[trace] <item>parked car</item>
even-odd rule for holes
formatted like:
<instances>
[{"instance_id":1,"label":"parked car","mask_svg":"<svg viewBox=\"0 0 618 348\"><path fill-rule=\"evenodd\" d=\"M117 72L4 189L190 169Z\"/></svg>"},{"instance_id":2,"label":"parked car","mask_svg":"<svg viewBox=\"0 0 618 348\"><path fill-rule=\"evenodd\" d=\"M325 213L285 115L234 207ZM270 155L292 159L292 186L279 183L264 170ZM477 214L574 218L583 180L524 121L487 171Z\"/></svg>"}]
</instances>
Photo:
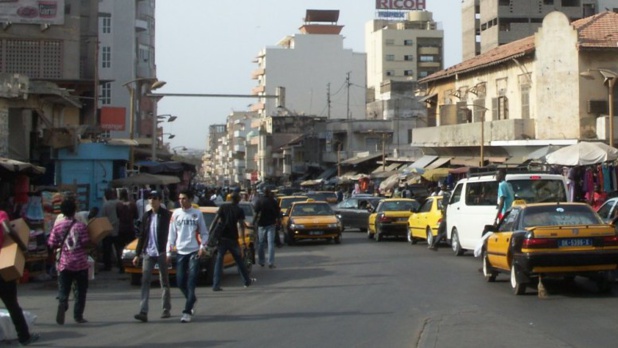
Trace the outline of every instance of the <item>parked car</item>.
<instances>
[{"instance_id":1,"label":"parked car","mask_svg":"<svg viewBox=\"0 0 618 348\"><path fill-rule=\"evenodd\" d=\"M343 229L343 225L329 204L324 201L319 201L307 200L303 201L294 202L289 209L289 218L285 227L286 238L289 245L295 244L297 240L320 239L332 240L338 245L341 241L341 237Z\"/></svg>"},{"instance_id":2,"label":"parked car","mask_svg":"<svg viewBox=\"0 0 618 348\"><path fill-rule=\"evenodd\" d=\"M604 223L589 205L582 203L547 203L525 204L513 206L492 234L486 237L483 254L483 273L487 281L494 282L498 273L504 273L510 276L510 282L513 292L518 295L524 294L526 288L538 282L539 278L586 276L596 281L600 291L610 291L613 280L612 272L618 267L618 236L614 227Z\"/></svg>"},{"instance_id":3,"label":"parked car","mask_svg":"<svg viewBox=\"0 0 618 348\"><path fill-rule=\"evenodd\" d=\"M370 195L364 196L357 195L344 200L336 205L333 209L341 218L344 229L357 228L362 232L366 232L368 228L368 218L370 214L370 210L375 210L378 203L383 198Z\"/></svg>"},{"instance_id":4,"label":"parked car","mask_svg":"<svg viewBox=\"0 0 618 348\"><path fill-rule=\"evenodd\" d=\"M412 244L416 244L420 240L426 240L429 246L433 244L434 237L436 237L438 233L438 228L442 220L442 208L443 200L442 196L429 196L418 210L410 215L408 222L407 240Z\"/></svg>"},{"instance_id":5,"label":"parked car","mask_svg":"<svg viewBox=\"0 0 618 348\"><path fill-rule=\"evenodd\" d=\"M381 200L374 211L369 215L368 222L368 238L373 238L377 241L381 241L385 236L405 237L408 229L408 220L411 214L418 209L420 205L415 199L403 198L391 198Z\"/></svg>"},{"instance_id":6,"label":"parked car","mask_svg":"<svg viewBox=\"0 0 618 348\"><path fill-rule=\"evenodd\" d=\"M306 193L306 196L315 200L316 201L325 201L330 204L336 204L338 200L337 201L337 197L336 192L332 191L310 191Z\"/></svg>"},{"instance_id":7,"label":"parked car","mask_svg":"<svg viewBox=\"0 0 618 348\"><path fill-rule=\"evenodd\" d=\"M604 202L602 206L597 210L597 212L603 220L607 223L611 223L614 218L618 217L618 197L613 197Z\"/></svg>"},{"instance_id":8,"label":"parked car","mask_svg":"<svg viewBox=\"0 0 618 348\"><path fill-rule=\"evenodd\" d=\"M286 226L288 219L288 213L289 209L294 202L301 201L307 201L308 197L303 195L295 195L291 196L286 196L276 197L279 205L282 218L281 219L281 226Z\"/></svg>"},{"instance_id":9,"label":"parked car","mask_svg":"<svg viewBox=\"0 0 618 348\"><path fill-rule=\"evenodd\" d=\"M137 267L133 265L132 261L136 254L137 238L123 248L122 259L125 272L130 274L130 281L132 285L139 285L141 282L141 276L142 270L140 265ZM255 261L255 242L256 238L251 219L245 219L245 242L247 245L247 250L241 250L248 270L250 272ZM213 281L214 267L216 253L216 249L210 256L200 259L200 274L199 281L207 285L211 285ZM212 230L214 220L219 207L199 207L204 217L206 225ZM170 277L175 277L176 273L176 253L172 252L171 265L169 265L169 273ZM228 251L224 257L224 267L230 267L236 265L232 256ZM252 209L250 204L240 203L247 216L247 205ZM152 273L158 277L158 264ZM239 242L242 247L243 242L239 235ZM222 204L230 204L229 202Z\"/></svg>"}]
</instances>

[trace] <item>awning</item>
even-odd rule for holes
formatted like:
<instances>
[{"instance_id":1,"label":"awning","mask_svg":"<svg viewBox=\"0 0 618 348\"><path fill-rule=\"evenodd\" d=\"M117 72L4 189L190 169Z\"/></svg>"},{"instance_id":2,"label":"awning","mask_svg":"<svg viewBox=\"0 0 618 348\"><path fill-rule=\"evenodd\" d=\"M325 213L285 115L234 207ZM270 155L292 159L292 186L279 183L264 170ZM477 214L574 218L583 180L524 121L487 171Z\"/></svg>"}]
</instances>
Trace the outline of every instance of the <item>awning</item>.
<instances>
[{"instance_id":1,"label":"awning","mask_svg":"<svg viewBox=\"0 0 618 348\"><path fill-rule=\"evenodd\" d=\"M338 170L336 166L332 167L331 167L323 171L318 177L318 179L329 179L335 175L337 174L337 170Z\"/></svg>"},{"instance_id":2,"label":"awning","mask_svg":"<svg viewBox=\"0 0 618 348\"><path fill-rule=\"evenodd\" d=\"M107 145L118 146L137 146L139 145L138 141L134 139L118 138L112 138L107 141Z\"/></svg>"},{"instance_id":3,"label":"awning","mask_svg":"<svg viewBox=\"0 0 618 348\"><path fill-rule=\"evenodd\" d=\"M449 173L454 174L464 174L469 172L469 167L461 167L457 168L449 169Z\"/></svg>"},{"instance_id":4,"label":"awning","mask_svg":"<svg viewBox=\"0 0 618 348\"><path fill-rule=\"evenodd\" d=\"M451 156L443 156L441 157L440 157L431 163L424 169L429 170L430 170L441 167L443 165L449 162L452 158Z\"/></svg>"},{"instance_id":5,"label":"awning","mask_svg":"<svg viewBox=\"0 0 618 348\"><path fill-rule=\"evenodd\" d=\"M46 170L44 167L37 166L33 164L19 161L7 158L0 157L0 171L3 171L15 173L40 174L44 174Z\"/></svg>"},{"instance_id":6,"label":"awning","mask_svg":"<svg viewBox=\"0 0 618 348\"><path fill-rule=\"evenodd\" d=\"M507 157L485 157L484 159L492 163L503 163L509 158Z\"/></svg>"},{"instance_id":7,"label":"awning","mask_svg":"<svg viewBox=\"0 0 618 348\"><path fill-rule=\"evenodd\" d=\"M355 165L364 162L377 159L378 158L382 156L382 154L374 154L376 155L372 155L361 157L356 156L349 159L347 159L343 161L341 161L341 164Z\"/></svg>"},{"instance_id":8,"label":"awning","mask_svg":"<svg viewBox=\"0 0 618 348\"><path fill-rule=\"evenodd\" d=\"M426 96L419 98L419 102L425 102L425 101L434 97L437 96L437 93L432 93L434 94L430 94Z\"/></svg>"},{"instance_id":9,"label":"awning","mask_svg":"<svg viewBox=\"0 0 618 348\"><path fill-rule=\"evenodd\" d=\"M421 176L427 180L436 182L439 181L444 178L447 177L450 172L450 168L433 168L435 169L430 169L421 175Z\"/></svg>"},{"instance_id":10,"label":"awning","mask_svg":"<svg viewBox=\"0 0 618 348\"><path fill-rule=\"evenodd\" d=\"M455 157L451 159L451 165L459 165L471 167L479 167L480 159L480 157Z\"/></svg>"},{"instance_id":11,"label":"awning","mask_svg":"<svg viewBox=\"0 0 618 348\"><path fill-rule=\"evenodd\" d=\"M424 155L424 156L417 160L413 163L404 169L411 168L416 168L423 169L436 159L438 159L438 156L430 155Z\"/></svg>"},{"instance_id":12,"label":"awning","mask_svg":"<svg viewBox=\"0 0 618 348\"><path fill-rule=\"evenodd\" d=\"M311 186L318 185L322 184L323 180L321 179L316 179L314 180L307 180L300 183L300 186Z\"/></svg>"},{"instance_id":13,"label":"awning","mask_svg":"<svg viewBox=\"0 0 618 348\"><path fill-rule=\"evenodd\" d=\"M180 179L175 176L157 175L145 173L139 173L130 177L112 180L111 184L114 187L130 186L159 185L167 185L180 183Z\"/></svg>"},{"instance_id":14,"label":"awning","mask_svg":"<svg viewBox=\"0 0 618 348\"><path fill-rule=\"evenodd\" d=\"M373 179L382 179L387 178L395 174L399 174L397 170L392 170L390 171L385 171L375 172L375 171L371 173L370 178Z\"/></svg>"},{"instance_id":15,"label":"awning","mask_svg":"<svg viewBox=\"0 0 618 348\"><path fill-rule=\"evenodd\" d=\"M530 160L525 157L527 156L513 156L506 160L503 164L508 165L519 165L527 161L529 161Z\"/></svg>"},{"instance_id":16,"label":"awning","mask_svg":"<svg viewBox=\"0 0 618 348\"><path fill-rule=\"evenodd\" d=\"M371 174L373 175L375 173L392 171L396 170L400 165L401 167L401 163L391 163L391 164L384 166L381 165L379 166L374 170L373 170Z\"/></svg>"}]
</instances>

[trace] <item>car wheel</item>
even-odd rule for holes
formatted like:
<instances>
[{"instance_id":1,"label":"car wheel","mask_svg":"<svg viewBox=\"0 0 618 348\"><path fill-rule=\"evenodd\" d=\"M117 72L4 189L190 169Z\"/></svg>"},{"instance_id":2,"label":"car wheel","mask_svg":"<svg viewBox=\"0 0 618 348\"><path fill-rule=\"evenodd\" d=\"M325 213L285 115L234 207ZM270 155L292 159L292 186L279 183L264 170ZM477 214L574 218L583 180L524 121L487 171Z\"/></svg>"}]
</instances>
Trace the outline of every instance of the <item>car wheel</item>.
<instances>
[{"instance_id":1,"label":"car wheel","mask_svg":"<svg viewBox=\"0 0 618 348\"><path fill-rule=\"evenodd\" d=\"M142 276L143 275L139 274L132 273L130 279L130 284L134 286L140 286L141 284L141 280Z\"/></svg>"},{"instance_id":2,"label":"car wheel","mask_svg":"<svg viewBox=\"0 0 618 348\"><path fill-rule=\"evenodd\" d=\"M426 234L427 245L429 249L433 244L434 242L434 237L432 231L430 227L427 227Z\"/></svg>"},{"instance_id":3,"label":"car wheel","mask_svg":"<svg viewBox=\"0 0 618 348\"><path fill-rule=\"evenodd\" d=\"M375 234L374 239L378 242L382 241L383 237L381 233L380 232L379 226L376 225L376 230Z\"/></svg>"},{"instance_id":4,"label":"car wheel","mask_svg":"<svg viewBox=\"0 0 618 348\"><path fill-rule=\"evenodd\" d=\"M488 259L487 251L483 251L483 274L487 282L495 282L498 273L495 271L493 271Z\"/></svg>"},{"instance_id":5,"label":"car wheel","mask_svg":"<svg viewBox=\"0 0 618 348\"><path fill-rule=\"evenodd\" d=\"M335 245L336 244L341 244L341 239L342 235L340 233L340 235L334 238Z\"/></svg>"},{"instance_id":6,"label":"car wheel","mask_svg":"<svg viewBox=\"0 0 618 348\"><path fill-rule=\"evenodd\" d=\"M291 246L295 244L295 239L292 232L289 232L287 236L287 242L289 246Z\"/></svg>"},{"instance_id":7,"label":"car wheel","mask_svg":"<svg viewBox=\"0 0 618 348\"><path fill-rule=\"evenodd\" d=\"M607 293L611 292L612 288L612 285L614 281L613 276L611 273L607 272L608 273L602 273L596 283L597 287L599 293Z\"/></svg>"},{"instance_id":8,"label":"car wheel","mask_svg":"<svg viewBox=\"0 0 618 348\"><path fill-rule=\"evenodd\" d=\"M463 255L464 252L461 246L458 236L457 230L456 229L452 232L451 241L451 246L455 256L459 256Z\"/></svg>"},{"instance_id":9,"label":"car wheel","mask_svg":"<svg viewBox=\"0 0 618 348\"><path fill-rule=\"evenodd\" d=\"M526 289L526 284L522 283L519 278L519 272L516 268L515 264L514 263L511 267L510 278L510 282L512 290L515 295L522 295L525 293Z\"/></svg>"}]
</instances>

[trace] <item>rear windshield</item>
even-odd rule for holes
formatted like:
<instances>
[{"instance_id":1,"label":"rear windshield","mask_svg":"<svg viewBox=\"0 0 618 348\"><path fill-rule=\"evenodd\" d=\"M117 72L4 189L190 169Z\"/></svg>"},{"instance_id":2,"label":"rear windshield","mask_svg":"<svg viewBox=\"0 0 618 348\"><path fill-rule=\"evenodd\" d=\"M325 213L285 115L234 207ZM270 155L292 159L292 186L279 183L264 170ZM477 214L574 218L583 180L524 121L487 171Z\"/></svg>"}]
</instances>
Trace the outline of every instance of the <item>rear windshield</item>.
<instances>
[{"instance_id":1,"label":"rear windshield","mask_svg":"<svg viewBox=\"0 0 618 348\"><path fill-rule=\"evenodd\" d=\"M564 184L562 180L546 180L540 179L536 180L530 179L518 179L516 180L508 180L515 194L515 199L521 199L528 203L557 202L567 202L567 195ZM497 201L498 181L485 181L483 182L468 182L466 189L466 205L471 205L475 206L484 205L496 205Z\"/></svg>"},{"instance_id":2,"label":"rear windshield","mask_svg":"<svg viewBox=\"0 0 618 348\"><path fill-rule=\"evenodd\" d=\"M302 201L306 201L307 199L307 197L297 197L293 198L286 198L281 200L280 207L282 209L287 209L291 206L293 202Z\"/></svg>"},{"instance_id":3,"label":"rear windshield","mask_svg":"<svg viewBox=\"0 0 618 348\"><path fill-rule=\"evenodd\" d=\"M523 227L544 226L563 226L582 225L603 224L603 222L593 210L589 206L581 205L550 205L552 206L533 207L529 207L525 209L522 217Z\"/></svg>"}]
</instances>

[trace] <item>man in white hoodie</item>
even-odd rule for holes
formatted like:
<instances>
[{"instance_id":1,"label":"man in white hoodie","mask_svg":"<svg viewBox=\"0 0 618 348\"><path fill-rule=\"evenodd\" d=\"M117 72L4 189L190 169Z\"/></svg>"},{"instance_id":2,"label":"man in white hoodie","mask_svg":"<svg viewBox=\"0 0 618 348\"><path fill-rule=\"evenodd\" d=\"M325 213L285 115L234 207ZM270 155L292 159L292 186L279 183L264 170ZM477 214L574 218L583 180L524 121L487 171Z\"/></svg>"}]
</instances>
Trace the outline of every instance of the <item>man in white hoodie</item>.
<instances>
[{"instance_id":1,"label":"man in white hoodie","mask_svg":"<svg viewBox=\"0 0 618 348\"><path fill-rule=\"evenodd\" d=\"M167 260L169 265L171 261L171 253L175 247L177 251L176 268L176 279L177 285L185 297L186 301L181 320L182 323L187 323L191 321L193 313L193 308L196 301L195 290L198 276L200 271L199 260L205 253L208 239L208 231L202 214L200 210L192 207L193 194L189 190L184 190L179 193L179 198L180 208L175 210L172 215L169 227L169 233L167 247ZM197 239L198 233L201 240Z\"/></svg>"}]
</instances>

